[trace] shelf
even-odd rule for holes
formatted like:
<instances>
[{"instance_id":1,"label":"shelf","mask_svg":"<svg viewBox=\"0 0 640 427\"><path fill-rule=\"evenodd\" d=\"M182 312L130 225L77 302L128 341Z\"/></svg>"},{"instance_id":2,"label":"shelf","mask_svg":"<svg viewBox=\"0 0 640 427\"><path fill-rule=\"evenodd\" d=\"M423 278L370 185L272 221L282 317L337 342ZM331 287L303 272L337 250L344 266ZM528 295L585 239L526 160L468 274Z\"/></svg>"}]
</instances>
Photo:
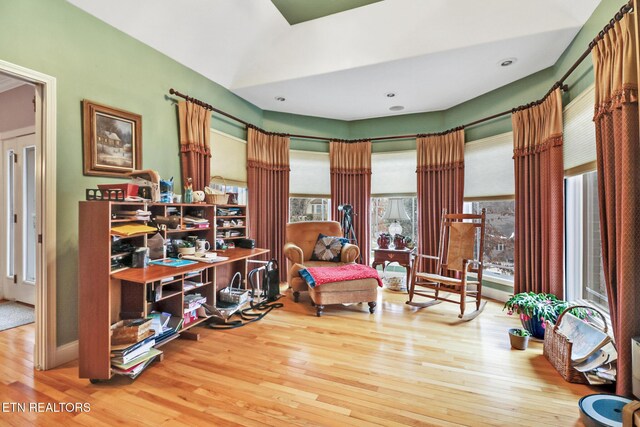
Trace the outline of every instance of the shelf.
<instances>
[{"instance_id":1,"label":"shelf","mask_svg":"<svg viewBox=\"0 0 640 427\"><path fill-rule=\"evenodd\" d=\"M136 222L149 222L149 220L145 220L132 218L123 218L121 219L111 219L111 223L117 223Z\"/></svg>"},{"instance_id":2,"label":"shelf","mask_svg":"<svg viewBox=\"0 0 640 427\"><path fill-rule=\"evenodd\" d=\"M184 331L200 324L212 317L213 316L206 316L208 317L198 318L198 320L192 322L185 326L184 324L180 331Z\"/></svg>"},{"instance_id":3,"label":"shelf","mask_svg":"<svg viewBox=\"0 0 640 427\"><path fill-rule=\"evenodd\" d=\"M247 227L243 225L241 226L236 226L220 227L221 226L215 227L219 230L232 229L244 228L242 229L247 228Z\"/></svg>"},{"instance_id":4,"label":"shelf","mask_svg":"<svg viewBox=\"0 0 640 427\"><path fill-rule=\"evenodd\" d=\"M196 231L206 231L211 230L211 227L207 227L205 228L189 228L171 229L167 229L166 232L167 234L180 233Z\"/></svg>"},{"instance_id":5,"label":"shelf","mask_svg":"<svg viewBox=\"0 0 640 427\"><path fill-rule=\"evenodd\" d=\"M153 302L159 302L175 296L177 295L181 295L182 294L182 290L179 290L175 291L163 291L163 297Z\"/></svg>"},{"instance_id":6,"label":"shelf","mask_svg":"<svg viewBox=\"0 0 640 427\"><path fill-rule=\"evenodd\" d=\"M236 218L246 218L246 215L216 215L216 218L220 219L225 218L233 219Z\"/></svg>"},{"instance_id":7,"label":"shelf","mask_svg":"<svg viewBox=\"0 0 640 427\"><path fill-rule=\"evenodd\" d=\"M169 338L162 342L162 343L154 345L153 347L155 348L159 348L172 341L176 339L181 335L179 334L181 333L177 332Z\"/></svg>"},{"instance_id":8,"label":"shelf","mask_svg":"<svg viewBox=\"0 0 640 427\"><path fill-rule=\"evenodd\" d=\"M231 240L246 239L246 236L237 236L235 237L215 237L217 238L225 240Z\"/></svg>"},{"instance_id":9,"label":"shelf","mask_svg":"<svg viewBox=\"0 0 640 427\"><path fill-rule=\"evenodd\" d=\"M126 239L130 239L149 235L150 234L154 234L158 232L156 231L152 231L154 232L148 232L138 233L126 236L123 236L116 234L111 233L110 236L113 237L117 238L121 240Z\"/></svg>"}]
</instances>

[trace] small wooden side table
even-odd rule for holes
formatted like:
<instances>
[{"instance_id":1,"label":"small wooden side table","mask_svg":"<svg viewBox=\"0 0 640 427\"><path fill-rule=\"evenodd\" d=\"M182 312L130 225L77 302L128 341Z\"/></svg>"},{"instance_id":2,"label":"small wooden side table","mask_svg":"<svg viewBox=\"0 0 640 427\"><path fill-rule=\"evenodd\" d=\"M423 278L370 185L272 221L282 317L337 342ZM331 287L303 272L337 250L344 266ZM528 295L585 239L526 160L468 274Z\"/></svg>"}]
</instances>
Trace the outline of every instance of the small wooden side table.
<instances>
[{"instance_id":1,"label":"small wooden side table","mask_svg":"<svg viewBox=\"0 0 640 427\"><path fill-rule=\"evenodd\" d=\"M406 249L397 250L395 249L374 249L374 260L371 267L375 268L379 265L383 265L383 273L388 265L395 262L406 269L406 279L405 283L407 288L401 288L400 291L406 291L409 285L409 281L411 277L411 256L414 250Z\"/></svg>"}]
</instances>

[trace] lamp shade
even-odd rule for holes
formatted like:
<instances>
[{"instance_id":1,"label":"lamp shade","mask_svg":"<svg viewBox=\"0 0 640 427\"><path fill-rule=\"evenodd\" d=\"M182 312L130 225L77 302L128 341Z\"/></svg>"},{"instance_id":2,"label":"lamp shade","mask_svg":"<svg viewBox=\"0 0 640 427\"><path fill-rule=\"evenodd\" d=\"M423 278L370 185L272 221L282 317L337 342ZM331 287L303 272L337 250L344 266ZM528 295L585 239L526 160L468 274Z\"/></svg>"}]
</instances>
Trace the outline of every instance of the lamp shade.
<instances>
[{"instance_id":1,"label":"lamp shade","mask_svg":"<svg viewBox=\"0 0 640 427\"><path fill-rule=\"evenodd\" d=\"M389 205L385 212L383 219L388 220L393 220L397 221L402 220L410 220L410 219L404 207L403 199L399 198L389 198Z\"/></svg>"}]
</instances>

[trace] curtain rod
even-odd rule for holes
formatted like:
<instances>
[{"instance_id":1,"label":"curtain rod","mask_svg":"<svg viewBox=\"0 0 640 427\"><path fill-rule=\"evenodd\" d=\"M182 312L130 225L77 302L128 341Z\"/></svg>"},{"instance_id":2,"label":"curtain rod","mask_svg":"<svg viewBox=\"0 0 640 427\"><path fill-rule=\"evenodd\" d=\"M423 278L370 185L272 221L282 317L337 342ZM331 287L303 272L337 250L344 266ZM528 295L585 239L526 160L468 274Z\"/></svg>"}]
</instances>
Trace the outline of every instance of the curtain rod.
<instances>
[{"instance_id":1,"label":"curtain rod","mask_svg":"<svg viewBox=\"0 0 640 427\"><path fill-rule=\"evenodd\" d=\"M603 39L606 33L612 29L615 23L621 20L623 16L633 10L633 0L629 0L629 2L622 6L620 9L589 44L587 48L562 77L554 83L547 93L541 99L505 111L488 116L454 128L440 132L385 136L380 137L353 139L345 139L331 138L308 135L292 134L269 132L230 114L215 108L209 104L179 92L171 88L168 93L185 99L186 101L194 103L238 122L244 125L248 128L253 128L265 133L273 135L286 136L294 138L324 141L328 142L332 141L347 142L378 141L417 138L431 136L440 136L463 129L507 115L539 105L551 95L556 89L560 88L565 92L569 90L569 86L565 82L566 80L588 56L596 45L598 41Z\"/></svg>"}]
</instances>

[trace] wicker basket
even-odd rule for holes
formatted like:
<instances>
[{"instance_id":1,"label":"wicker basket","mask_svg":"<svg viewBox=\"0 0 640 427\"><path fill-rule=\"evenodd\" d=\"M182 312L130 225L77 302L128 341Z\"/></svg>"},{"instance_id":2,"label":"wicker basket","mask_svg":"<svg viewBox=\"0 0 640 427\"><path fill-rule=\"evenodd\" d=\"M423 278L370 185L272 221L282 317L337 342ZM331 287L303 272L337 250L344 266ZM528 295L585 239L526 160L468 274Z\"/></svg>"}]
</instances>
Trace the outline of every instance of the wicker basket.
<instances>
[{"instance_id":1,"label":"wicker basket","mask_svg":"<svg viewBox=\"0 0 640 427\"><path fill-rule=\"evenodd\" d=\"M233 277L229 286L221 290L219 294L221 301L240 305L244 304L248 299L249 294L249 290L243 289L241 287L241 274L238 272L236 272ZM237 288L234 287L235 282L237 277Z\"/></svg>"},{"instance_id":2,"label":"wicker basket","mask_svg":"<svg viewBox=\"0 0 640 427\"><path fill-rule=\"evenodd\" d=\"M585 308L598 314L602 320L604 326L603 330L606 334L608 330L606 321L602 313L593 307L577 305L569 307L560 314L555 325L547 320L545 329L543 354L556 369L566 381L572 383L587 384L588 382L583 373L579 372L572 365L571 358L573 342L559 330L564 315L569 311L576 308Z\"/></svg>"},{"instance_id":3,"label":"wicker basket","mask_svg":"<svg viewBox=\"0 0 640 427\"><path fill-rule=\"evenodd\" d=\"M205 195L205 202L208 204L218 205L221 204L227 204L228 199L228 195L226 191L227 189L227 184L225 179L221 176L212 176L211 179L212 180L215 178L220 178L223 182L224 187L223 194L211 194L209 193Z\"/></svg>"}]
</instances>

